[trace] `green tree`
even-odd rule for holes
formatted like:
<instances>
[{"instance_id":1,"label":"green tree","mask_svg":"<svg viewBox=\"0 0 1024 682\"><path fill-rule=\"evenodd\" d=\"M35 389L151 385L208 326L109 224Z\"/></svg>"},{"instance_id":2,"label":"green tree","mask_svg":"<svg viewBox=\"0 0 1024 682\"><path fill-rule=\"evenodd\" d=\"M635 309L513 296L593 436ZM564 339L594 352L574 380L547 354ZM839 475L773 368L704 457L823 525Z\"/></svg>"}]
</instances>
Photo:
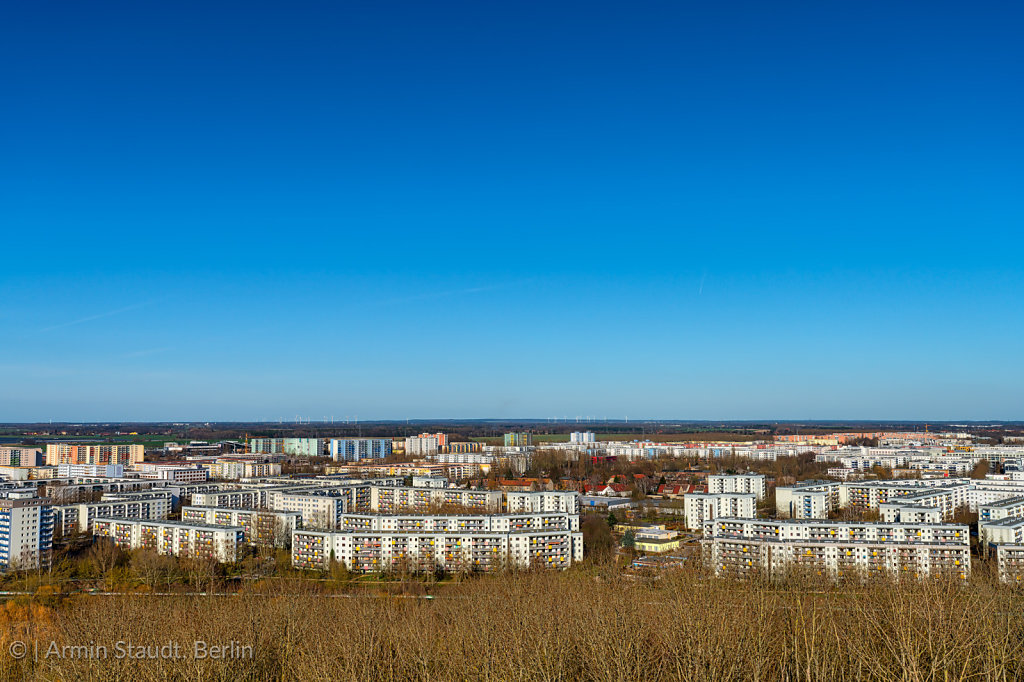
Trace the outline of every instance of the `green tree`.
<instances>
[{"instance_id":1,"label":"green tree","mask_svg":"<svg viewBox=\"0 0 1024 682\"><path fill-rule=\"evenodd\" d=\"M613 527L618 524L618 520L614 513L609 513L607 519L607 523L609 527Z\"/></svg>"}]
</instances>

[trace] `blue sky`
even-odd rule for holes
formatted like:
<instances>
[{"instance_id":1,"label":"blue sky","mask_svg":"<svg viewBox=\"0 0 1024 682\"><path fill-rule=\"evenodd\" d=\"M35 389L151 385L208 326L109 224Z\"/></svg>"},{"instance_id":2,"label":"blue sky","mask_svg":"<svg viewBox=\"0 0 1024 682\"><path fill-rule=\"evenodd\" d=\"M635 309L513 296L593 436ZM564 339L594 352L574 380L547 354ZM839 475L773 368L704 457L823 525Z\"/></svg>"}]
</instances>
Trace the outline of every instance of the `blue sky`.
<instances>
[{"instance_id":1,"label":"blue sky","mask_svg":"<svg viewBox=\"0 0 1024 682\"><path fill-rule=\"evenodd\" d=\"M1016 3L539 3L103 3L7 3L0 12L2 83L0 178L0 421L264 419L357 415L361 418L621 416L690 419L1024 419L1024 270L1021 266L1024 46L1019 38L1024 10Z\"/></svg>"}]
</instances>

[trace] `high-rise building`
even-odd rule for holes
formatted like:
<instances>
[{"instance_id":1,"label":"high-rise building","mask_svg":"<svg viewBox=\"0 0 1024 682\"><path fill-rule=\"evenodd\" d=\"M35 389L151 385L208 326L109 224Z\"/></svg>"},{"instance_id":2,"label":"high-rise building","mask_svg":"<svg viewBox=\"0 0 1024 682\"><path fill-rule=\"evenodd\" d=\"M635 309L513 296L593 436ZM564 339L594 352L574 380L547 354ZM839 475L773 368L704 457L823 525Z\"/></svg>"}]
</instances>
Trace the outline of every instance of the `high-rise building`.
<instances>
[{"instance_id":1,"label":"high-rise building","mask_svg":"<svg viewBox=\"0 0 1024 682\"><path fill-rule=\"evenodd\" d=\"M707 479L708 485L708 493L754 493L758 500L763 499L767 494L766 476L762 474L751 474L725 475L709 475Z\"/></svg>"},{"instance_id":2,"label":"high-rise building","mask_svg":"<svg viewBox=\"0 0 1024 682\"><path fill-rule=\"evenodd\" d=\"M249 449L251 453L274 454L284 454L284 438L253 438L249 440Z\"/></svg>"},{"instance_id":3,"label":"high-rise building","mask_svg":"<svg viewBox=\"0 0 1024 682\"><path fill-rule=\"evenodd\" d=\"M145 447L141 444L90 444L48 443L46 447L46 464L52 466L63 464L98 464L102 465L115 464L127 465L140 463L144 461Z\"/></svg>"},{"instance_id":4,"label":"high-rise building","mask_svg":"<svg viewBox=\"0 0 1024 682\"><path fill-rule=\"evenodd\" d=\"M478 441L460 441L458 442L449 442L448 447L448 453L456 454L473 453L482 452L482 443Z\"/></svg>"},{"instance_id":5,"label":"high-rise building","mask_svg":"<svg viewBox=\"0 0 1024 682\"><path fill-rule=\"evenodd\" d=\"M521 447L530 446L533 444L532 433L526 432L510 432L504 434L504 447Z\"/></svg>"},{"instance_id":6,"label":"high-rise building","mask_svg":"<svg viewBox=\"0 0 1024 682\"><path fill-rule=\"evenodd\" d=\"M324 439L316 438L283 438L282 450L283 454L288 455L302 457L319 457L324 455Z\"/></svg>"},{"instance_id":7,"label":"high-rise building","mask_svg":"<svg viewBox=\"0 0 1024 682\"><path fill-rule=\"evenodd\" d=\"M0 466L11 466L32 467L39 466L43 463L42 448L18 446L0 446Z\"/></svg>"},{"instance_id":8,"label":"high-rise building","mask_svg":"<svg viewBox=\"0 0 1024 682\"><path fill-rule=\"evenodd\" d=\"M0 571L45 568L50 566L54 526L53 519L53 510L49 499L36 497L20 498L13 498L0 499Z\"/></svg>"},{"instance_id":9,"label":"high-rise building","mask_svg":"<svg viewBox=\"0 0 1024 682\"><path fill-rule=\"evenodd\" d=\"M684 495L684 514L685 524L688 529L701 529L704 521L725 517L751 518L756 516L756 493L693 493Z\"/></svg>"},{"instance_id":10,"label":"high-rise building","mask_svg":"<svg viewBox=\"0 0 1024 682\"><path fill-rule=\"evenodd\" d=\"M332 458L336 461L357 461L363 459L380 459L390 456L392 452L392 440L388 438L343 438L339 439L331 439L329 451Z\"/></svg>"},{"instance_id":11,"label":"high-rise building","mask_svg":"<svg viewBox=\"0 0 1024 682\"><path fill-rule=\"evenodd\" d=\"M422 457L435 455L439 450L439 443L438 438L434 435L422 435L415 437L409 437L405 439L405 453L410 456L418 456Z\"/></svg>"},{"instance_id":12,"label":"high-rise building","mask_svg":"<svg viewBox=\"0 0 1024 682\"><path fill-rule=\"evenodd\" d=\"M593 432L586 431L588 432L572 432L570 435L570 443L592 443L596 442L596 434Z\"/></svg>"}]
</instances>

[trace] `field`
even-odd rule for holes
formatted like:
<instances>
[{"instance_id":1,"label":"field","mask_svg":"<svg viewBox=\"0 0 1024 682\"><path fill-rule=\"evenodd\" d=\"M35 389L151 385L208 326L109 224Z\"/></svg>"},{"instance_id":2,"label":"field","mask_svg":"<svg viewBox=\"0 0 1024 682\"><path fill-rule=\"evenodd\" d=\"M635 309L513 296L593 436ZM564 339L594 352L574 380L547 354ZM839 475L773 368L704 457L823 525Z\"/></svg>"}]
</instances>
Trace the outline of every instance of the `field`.
<instances>
[{"instance_id":1,"label":"field","mask_svg":"<svg viewBox=\"0 0 1024 682\"><path fill-rule=\"evenodd\" d=\"M445 587L432 598L359 592L325 592L307 582L257 583L237 596L89 596L21 598L0 607L0 680L512 680L807 680L1014 680L1024 675L1024 598L982 579L966 587L936 582L890 584L834 589L807 579L778 584L734 583L684 571L656 579L632 578L595 568L559 573L510 574L466 580ZM133 645L180 645L181 658L166 660L117 660L114 645L130 639ZM193 660L194 641L252 647L252 657L232 660ZM70 645L107 647L106 659L45 657L45 651ZM17 661L7 653L14 642L25 642L30 655Z\"/></svg>"}]
</instances>

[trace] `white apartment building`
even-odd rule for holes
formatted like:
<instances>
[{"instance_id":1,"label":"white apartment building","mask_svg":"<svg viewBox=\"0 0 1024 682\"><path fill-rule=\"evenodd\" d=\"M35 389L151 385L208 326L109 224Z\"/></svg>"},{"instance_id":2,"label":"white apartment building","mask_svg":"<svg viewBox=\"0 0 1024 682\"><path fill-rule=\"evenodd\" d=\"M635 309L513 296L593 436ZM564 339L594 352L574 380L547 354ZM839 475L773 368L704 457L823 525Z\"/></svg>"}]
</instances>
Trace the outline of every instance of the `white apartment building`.
<instances>
[{"instance_id":1,"label":"white apartment building","mask_svg":"<svg viewBox=\"0 0 1024 682\"><path fill-rule=\"evenodd\" d=\"M992 544L998 545L1002 544L1015 545L1024 544L1024 518L1008 516L997 520L979 521L978 527L979 531L979 540L983 547Z\"/></svg>"},{"instance_id":2,"label":"white apartment building","mask_svg":"<svg viewBox=\"0 0 1024 682\"><path fill-rule=\"evenodd\" d=\"M819 520L778 520L750 518L746 519L722 518L704 522L704 537L718 537L790 540L836 540L862 542L919 542L945 544L969 544L968 526L961 524L850 522Z\"/></svg>"},{"instance_id":3,"label":"white apartment building","mask_svg":"<svg viewBox=\"0 0 1024 682\"><path fill-rule=\"evenodd\" d=\"M448 478L443 476L418 476L414 475L412 478L412 487L441 488L447 488L449 484Z\"/></svg>"},{"instance_id":4,"label":"white apartment building","mask_svg":"<svg viewBox=\"0 0 1024 682\"><path fill-rule=\"evenodd\" d=\"M363 486L364 491L354 487L332 488L304 491L288 490L275 492L270 498L268 507L276 511L299 513L301 520L302 528L334 529L338 527L342 515L348 512L365 511L369 510L369 486Z\"/></svg>"},{"instance_id":5,"label":"white apartment building","mask_svg":"<svg viewBox=\"0 0 1024 682\"><path fill-rule=\"evenodd\" d=\"M580 514L580 495L574 491L538 491L536 492L509 492L505 494L505 510L511 513L526 512L559 512L573 514Z\"/></svg>"},{"instance_id":6,"label":"white apartment building","mask_svg":"<svg viewBox=\"0 0 1024 682\"><path fill-rule=\"evenodd\" d=\"M343 514L338 525L338 530L401 532L514 532L532 530L565 530L576 532L580 530L579 516L575 514L550 512L544 513L494 514L490 515L476 514L448 514L434 515L412 514Z\"/></svg>"},{"instance_id":7,"label":"white apartment building","mask_svg":"<svg viewBox=\"0 0 1024 682\"><path fill-rule=\"evenodd\" d=\"M735 475L708 475L707 480L707 491L712 494L725 493L754 493L757 500L765 499L767 492L766 476L761 474L748 473Z\"/></svg>"},{"instance_id":8,"label":"white apartment building","mask_svg":"<svg viewBox=\"0 0 1024 682\"><path fill-rule=\"evenodd\" d=\"M1019 585L1024 583L1024 544L1001 544L996 546L996 558L999 578L1002 582Z\"/></svg>"},{"instance_id":9,"label":"white apartment building","mask_svg":"<svg viewBox=\"0 0 1024 682\"><path fill-rule=\"evenodd\" d=\"M999 501L986 504L982 504L978 506L978 510L979 522L994 521L1009 518L1017 518L1024 517L1024 496L1016 496L1003 499Z\"/></svg>"},{"instance_id":10,"label":"white apartment building","mask_svg":"<svg viewBox=\"0 0 1024 682\"><path fill-rule=\"evenodd\" d=\"M950 520L958 508L966 508L973 511L1009 498L1024 496L1024 482L1010 479L988 479L982 480L941 478L933 479L878 481L810 481L776 489L776 506L779 517L800 518L826 518L830 511L841 508L881 511L881 505L897 501L905 505L939 509L943 519Z\"/></svg>"},{"instance_id":11,"label":"white apartment building","mask_svg":"<svg viewBox=\"0 0 1024 682\"><path fill-rule=\"evenodd\" d=\"M417 510L424 511L431 508L446 507L461 507L493 512L502 510L503 495L501 491L426 488L399 486L371 486L369 511L391 512L406 510Z\"/></svg>"},{"instance_id":12,"label":"white apartment building","mask_svg":"<svg viewBox=\"0 0 1024 682\"><path fill-rule=\"evenodd\" d=\"M586 431L584 432L572 432L570 435L570 443L579 444L596 443L596 434L593 432Z\"/></svg>"},{"instance_id":13,"label":"white apartment building","mask_svg":"<svg viewBox=\"0 0 1024 682\"><path fill-rule=\"evenodd\" d=\"M684 511L684 523L688 529L701 529L705 521L723 517L752 518L756 516L756 493L692 493L683 495Z\"/></svg>"},{"instance_id":14,"label":"white apartment building","mask_svg":"<svg viewBox=\"0 0 1024 682\"><path fill-rule=\"evenodd\" d=\"M98 478L102 477L111 478L120 478L124 477L124 464L59 464L57 467L57 473L58 477L80 478Z\"/></svg>"},{"instance_id":15,"label":"white apartment building","mask_svg":"<svg viewBox=\"0 0 1024 682\"><path fill-rule=\"evenodd\" d=\"M240 547L245 544L243 528L174 521L162 521L110 518L96 518L93 523L94 535L100 538L109 538L124 550L147 549L160 554L191 558L210 559L223 563L237 562Z\"/></svg>"},{"instance_id":16,"label":"white apartment building","mask_svg":"<svg viewBox=\"0 0 1024 682\"><path fill-rule=\"evenodd\" d=\"M550 529L515 531L460 531L454 530L431 532L412 531L340 531L324 532L296 531L293 537L292 553L293 565L298 568L321 570L328 568L332 560L341 562L352 572L374 572L399 567L418 572L442 570L449 572L488 572L507 566L523 568L538 567L564 569L583 558L582 534L567 530Z\"/></svg>"},{"instance_id":17,"label":"white apartment building","mask_svg":"<svg viewBox=\"0 0 1024 682\"><path fill-rule=\"evenodd\" d=\"M882 522L891 523L941 523L944 517L943 510L939 507L921 505L899 501L882 503L879 506L880 518Z\"/></svg>"},{"instance_id":18,"label":"white apartment building","mask_svg":"<svg viewBox=\"0 0 1024 682\"><path fill-rule=\"evenodd\" d=\"M703 544L706 559L717 574L744 577L758 575L777 576L792 570L808 570L835 578L879 574L920 578L935 575L945 575L966 580L970 572L969 527L958 524L901 524L804 521L775 521L760 519L721 519L705 523Z\"/></svg>"},{"instance_id":19,"label":"white apartment building","mask_svg":"<svg viewBox=\"0 0 1024 682\"><path fill-rule=\"evenodd\" d=\"M259 488L237 489L231 490L214 490L207 492L196 492L191 495L191 505L200 506L252 509L267 508L268 495L276 489L263 487Z\"/></svg>"},{"instance_id":20,"label":"white apartment building","mask_svg":"<svg viewBox=\"0 0 1024 682\"><path fill-rule=\"evenodd\" d=\"M265 462L242 458L220 458L213 462L207 462L202 465L209 471L209 478L216 479L235 480L245 478L275 477L281 475L282 469L282 464L278 462Z\"/></svg>"},{"instance_id":21,"label":"white apartment building","mask_svg":"<svg viewBox=\"0 0 1024 682\"><path fill-rule=\"evenodd\" d=\"M294 530L302 527L302 518L299 512L256 510L189 506L181 508L181 521L217 526L242 527L244 541L252 545L285 547L289 546Z\"/></svg>"},{"instance_id":22,"label":"white apartment building","mask_svg":"<svg viewBox=\"0 0 1024 682\"><path fill-rule=\"evenodd\" d=\"M778 516L782 518L807 519L827 518L829 512L840 507L840 483L827 481L810 481L797 484L796 486L776 488L776 511Z\"/></svg>"},{"instance_id":23,"label":"white apartment building","mask_svg":"<svg viewBox=\"0 0 1024 682\"><path fill-rule=\"evenodd\" d=\"M438 463L447 464L489 466L495 463L496 459L495 454L480 452L458 452L454 453L438 453L432 459Z\"/></svg>"},{"instance_id":24,"label":"white apartment building","mask_svg":"<svg viewBox=\"0 0 1024 682\"><path fill-rule=\"evenodd\" d=\"M99 517L110 517L155 520L165 520L171 511L171 500L170 495L138 499L106 500L97 502L58 506L54 508L54 526L56 534L62 536L78 531L83 533L92 531L94 520Z\"/></svg>"},{"instance_id":25,"label":"white apartment building","mask_svg":"<svg viewBox=\"0 0 1024 682\"><path fill-rule=\"evenodd\" d=\"M320 457L325 455L326 451L326 443L325 439L304 437L306 438L283 438L282 443L281 450L283 454L298 457Z\"/></svg>"},{"instance_id":26,"label":"white apartment building","mask_svg":"<svg viewBox=\"0 0 1024 682\"><path fill-rule=\"evenodd\" d=\"M265 454L284 454L284 438L253 438L248 441L249 452Z\"/></svg>"},{"instance_id":27,"label":"white apartment building","mask_svg":"<svg viewBox=\"0 0 1024 682\"><path fill-rule=\"evenodd\" d=\"M405 438L405 455L410 456L423 457L436 455L439 450L439 440L437 436L417 436Z\"/></svg>"},{"instance_id":28,"label":"white apartment building","mask_svg":"<svg viewBox=\"0 0 1024 682\"><path fill-rule=\"evenodd\" d=\"M141 478L148 479L166 480L177 483L197 483L207 481L209 477L209 470L201 465L184 465L177 463L166 463L144 462L135 466Z\"/></svg>"},{"instance_id":29,"label":"white apartment building","mask_svg":"<svg viewBox=\"0 0 1024 682\"><path fill-rule=\"evenodd\" d=\"M881 503L898 500L903 503L940 508L944 519L950 519L958 507L969 506L971 499L971 485L963 479L941 480L926 479L910 481L867 481L844 483L840 485L840 506L865 510L878 509Z\"/></svg>"}]
</instances>

